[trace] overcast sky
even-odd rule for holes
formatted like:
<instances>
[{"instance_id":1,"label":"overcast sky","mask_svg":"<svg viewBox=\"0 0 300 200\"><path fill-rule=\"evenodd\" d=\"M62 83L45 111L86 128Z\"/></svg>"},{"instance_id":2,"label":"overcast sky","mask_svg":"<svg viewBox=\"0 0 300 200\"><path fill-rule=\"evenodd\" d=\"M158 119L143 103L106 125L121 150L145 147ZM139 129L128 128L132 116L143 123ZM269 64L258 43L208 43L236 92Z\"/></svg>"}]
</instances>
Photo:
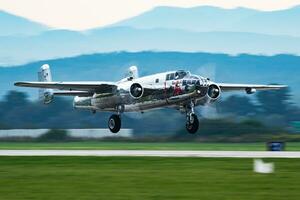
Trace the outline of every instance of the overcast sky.
<instances>
[{"instance_id":1,"label":"overcast sky","mask_svg":"<svg viewBox=\"0 0 300 200\"><path fill-rule=\"evenodd\" d=\"M0 10L2 10L34 20L55 28L65 28L69 29L80 30L107 25L134 16L158 6L168 6L191 7L203 5L212 5L226 8L245 7L263 10L275 10L288 8L300 4L300 0L0 0Z\"/></svg>"}]
</instances>

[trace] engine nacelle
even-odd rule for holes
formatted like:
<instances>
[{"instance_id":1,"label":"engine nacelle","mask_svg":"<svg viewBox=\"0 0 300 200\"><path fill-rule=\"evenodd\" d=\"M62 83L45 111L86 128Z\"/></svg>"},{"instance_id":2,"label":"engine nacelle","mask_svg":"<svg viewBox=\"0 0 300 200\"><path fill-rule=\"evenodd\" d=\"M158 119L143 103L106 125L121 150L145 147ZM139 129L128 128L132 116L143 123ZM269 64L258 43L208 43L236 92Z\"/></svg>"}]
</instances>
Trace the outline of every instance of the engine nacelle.
<instances>
[{"instance_id":1,"label":"engine nacelle","mask_svg":"<svg viewBox=\"0 0 300 200\"><path fill-rule=\"evenodd\" d=\"M91 99L93 98L89 97L81 97L77 96L75 97L74 98L73 103L73 107L76 108L90 108L92 105Z\"/></svg>"},{"instance_id":2,"label":"engine nacelle","mask_svg":"<svg viewBox=\"0 0 300 200\"><path fill-rule=\"evenodd\" d=\"M245 89L246 93L249 94L253 94L257 91L256 90L255 88L251 88L249 87Z\"/></svg>"},{"instance_id":3,"label":"engine nacelle","mask_svg":"<svg viewBox=\"0 0 300 200\"><path fill-rule=\"evenodd\" d=\"M142 84L137 83L133 83L130 87L130 91L129 89L130 94L133 98L138 99L142 97L144 92L144 88L140 85Z\"/></svg>"},{"instance_id":4,"label":"engine nacelle","mask_svg":"<svg viewBox=\"0 0 300 200\"><path fill-rule=\"evenodd\" d=\"M53 90L51 89L46 89L45 91L44 89L43 96L43 100L44 104L49 104L53 101L54 97Z\"/></svg>"},{"instance_id":5,"label":"engine nacelle","mask_svg":"<svg viewBox=\"0 0 300 200\"><path fill-rule=\"evenodd\" d=\"M210 84L212 85L209 85L207 93L207 96L212 100L216 100L220 97L221 93L221 90L219 86L215 84Z\"/></svg>"}]
</instances>

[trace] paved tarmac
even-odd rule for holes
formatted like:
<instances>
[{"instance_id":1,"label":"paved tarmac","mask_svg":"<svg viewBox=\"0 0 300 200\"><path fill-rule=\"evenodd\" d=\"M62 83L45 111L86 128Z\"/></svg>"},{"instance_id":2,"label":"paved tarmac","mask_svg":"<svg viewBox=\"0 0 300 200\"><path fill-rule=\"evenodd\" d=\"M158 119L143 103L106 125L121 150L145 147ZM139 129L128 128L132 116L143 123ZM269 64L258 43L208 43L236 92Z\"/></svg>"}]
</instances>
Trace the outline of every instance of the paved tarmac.
<instances>
[{"instance_id":1,"label":"paved tarmac","mask_svg":"<svg viewBox=\"0 0 300 200\"><path fill-rule=\"evenodd\" d=\"M300 151L298 152L283 151L281 152L257 151L176 151L168 150L164 151L160 150L0 150L0 156L137 156L142 157L146 156L159 157L199 157L222 158L282 158L300 158Z\"/></svg>"}]
</instances>

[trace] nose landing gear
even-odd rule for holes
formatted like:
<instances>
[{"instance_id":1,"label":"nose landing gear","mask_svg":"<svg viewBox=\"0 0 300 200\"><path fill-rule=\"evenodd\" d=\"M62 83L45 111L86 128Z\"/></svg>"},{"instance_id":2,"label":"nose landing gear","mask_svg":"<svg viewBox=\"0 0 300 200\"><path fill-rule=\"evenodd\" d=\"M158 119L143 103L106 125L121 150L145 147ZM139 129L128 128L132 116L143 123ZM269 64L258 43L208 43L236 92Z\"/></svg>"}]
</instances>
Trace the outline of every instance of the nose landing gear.
<instances>
[{"instance_id":1,"label":"nose landing gear","mask_svg":"<svg viewBox=\"0 0 300 200\"><path fill-rule=\"evenodd\" d=\"M187 131L191 134L195 134L197 131L199 127L199 121L197 116L194 111L194 104L192 101L187 109L186 116L186 127Z\"/></svg>"},{"instance_id":2,"label":"nose landing gear","mask_svg":"<svg viewBox=\"0 0 300 200\"><path fill-rule=\"evenodd\" d=\"M192 113L191 113L187 115L186 127L187 131L191 134L195 134L197 131L199 127L199 122L196 114Z\"/></svg>"}]
</instances>

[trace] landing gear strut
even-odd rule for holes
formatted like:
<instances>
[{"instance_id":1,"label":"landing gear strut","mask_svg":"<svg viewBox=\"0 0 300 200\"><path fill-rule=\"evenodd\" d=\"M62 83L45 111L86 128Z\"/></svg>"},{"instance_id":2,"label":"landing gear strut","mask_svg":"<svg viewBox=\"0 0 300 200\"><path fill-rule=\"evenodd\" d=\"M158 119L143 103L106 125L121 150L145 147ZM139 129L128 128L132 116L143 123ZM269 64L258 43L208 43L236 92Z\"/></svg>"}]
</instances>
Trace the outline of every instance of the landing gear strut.
<instances>
[{"instance_id":1,"label":"landing gear strut","mask_svg":"<svg viewBox=\"0 0 300 200\"><path fill-rule=\"evenodd\" d=\"M195 134L197 131L199 127L199 123L198 118L194 111L194 104L195 103L191 102L187 110L186 115L186 127L187 131L191 134Z\"/></svg>"},{"instance_id":2,"label":"landing gear strut","mask_svg":"<svg viewBox=\"0 0 300 200\"><path fill-rule=\"evenodd\" d=\"M108 123L108 127L112 133L116 133L119 132L119 131L121 127L121 120L119 115L115 114L113 114L109 119Z\"/></svg>"}]
</instances>

